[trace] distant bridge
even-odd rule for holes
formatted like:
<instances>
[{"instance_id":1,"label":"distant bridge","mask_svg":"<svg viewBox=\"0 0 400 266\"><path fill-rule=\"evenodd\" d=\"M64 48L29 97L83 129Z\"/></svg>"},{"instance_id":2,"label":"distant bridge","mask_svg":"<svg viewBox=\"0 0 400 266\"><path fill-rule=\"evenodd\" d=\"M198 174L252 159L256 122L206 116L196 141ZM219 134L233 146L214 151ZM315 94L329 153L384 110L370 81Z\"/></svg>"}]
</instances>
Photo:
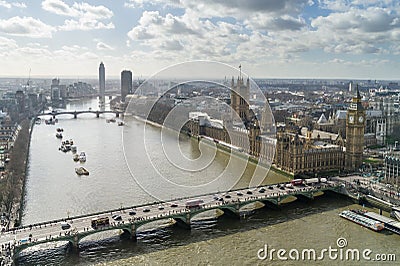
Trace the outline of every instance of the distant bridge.
<instances>
[{"instance_id":1,"label":"distant bridge","mask_svg":"<svg viewBox=\"0 0 400 266\"><path fill-rule=\"evenodd\" d=\"M22 250L35 245L51 242L60 241L66 241L70 243L74 250L78 250L80 241L86 237L93 234L104 231L120 229L129 234L133 240L136 240L136 232L138 228L144 225L158 220L169 219L175 220L176 224L184 228L190 229L191 225L191 219L198 214L207 211L215 209L223 210L224 214L236 217L240 217L242 207L255 202L261 202L267 205L273 205L278 206L292 200L299 198L312 199L316 196L322 195L326 191L340 192L342 186L339 182L331 181L324 183L319 183L310 185L296 186L289 188L279 188L275 185L269 186L265 186L249 189L242 189L208 194L185 198L176 199L166 202L159 202L111 210L39 223L12 229L8 231L4 232L0 235L0 247L6 247L10 255L10 259L15 257ZM92 219L97 219L100 218L108 218L111 223L95 228L91 226ZM200 203L194 207L187 207L187 201L196 202L196 199ZM71 227L65 231L61 227L60 223L68 223ZM116 220L114 215L120 216Z\"/></svg>"},{"instance_id":2,"label":"distant bridge","mask_svg":"<svg viewBox=\"0 0 400 266\"><path fill-rule=\"evenodd\" d=\"M37 117L44 116L51 116L54 118L59 115L73 115L75 119L76 119L78 115L83 114L95 114L97 118L101 115L99 114L111 113L116 115L116 117L119 117L121 113L120 111L101 111L85 110L81 110L79 111L63 111L59 112L59 111L46 112L38 114L37 113Z\"/></svg>"}]
</instances>

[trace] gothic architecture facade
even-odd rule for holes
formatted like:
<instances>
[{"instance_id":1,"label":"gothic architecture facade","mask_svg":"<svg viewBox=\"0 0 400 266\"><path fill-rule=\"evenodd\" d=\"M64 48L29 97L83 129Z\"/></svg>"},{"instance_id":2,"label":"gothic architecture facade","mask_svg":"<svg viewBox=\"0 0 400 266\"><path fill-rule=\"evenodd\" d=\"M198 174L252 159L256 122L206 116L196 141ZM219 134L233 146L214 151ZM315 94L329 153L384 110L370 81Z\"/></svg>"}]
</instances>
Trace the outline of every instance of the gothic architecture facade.
<instances>
[{"instance_id":1,"label":"gothic architecture facade","mask_svg":"<svg viewBox=\"0 0 400 266\"><path fill-rule=\"evenodd\" d=\"M353 98L352 102L347 112L346 127L346 147L345 166L346 170L352 171L357 169L361 167L363 159L364 141L365 119L365 111L362 105L360 94L357 88L357 96Z\"/></svg>"},{"instance_id":2,"label":"gothic architecture facade","mask_svg":"<svg viewBox=\"0 0 400 266\"><path fill-rule=\"evenodd\" d=\"M360 94L357 89L357 96L353 98L345 118L346 142L340 133L338 134L317 130L310 130L305 127L279 129L275 137L260 133L260 123L249 108L249 79L246 83L239 77L235 85L233 78L231 85L231 103L232 111L236 114L237 122L232 114L232 121L227 122L210 118L206 113L192 112L186 127L191 135L200 137L205 136L211 138L216 142L222 142L233 147L237 147L251 155L274 163L277 168L295 175L313 175L317 173L337 171L355 171L362 165L362 158L364 143L365 111L362 106ZM238 122L242 122L240 127Z\"/></svg>"}]
</instances>

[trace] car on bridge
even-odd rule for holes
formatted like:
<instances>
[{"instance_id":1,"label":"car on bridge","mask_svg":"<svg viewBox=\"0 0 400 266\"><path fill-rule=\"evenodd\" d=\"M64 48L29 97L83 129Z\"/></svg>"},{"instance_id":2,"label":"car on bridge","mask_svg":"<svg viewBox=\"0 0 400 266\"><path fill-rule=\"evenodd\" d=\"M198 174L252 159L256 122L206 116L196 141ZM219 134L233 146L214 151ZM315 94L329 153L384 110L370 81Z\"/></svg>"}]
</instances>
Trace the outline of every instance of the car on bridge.
<instances>
[{"instance_id":1,"label":"car on bridge","mask_svg":"<svg viewBox=\"0 0 400 266\"><path fill-rule=\"evenodd\" d=\"M65 230L69 229L71 226L69 223L65 222L61 222L60 224L62 229Z\"/></svg>"},{"instance_id":2,"label":"car on bridge","mask_svg":"<svg viewBox=\"0 0 400 266\"><path fill-rule=\"evenodd\" d=\"M259 193L264 193L265 192L265 188L261 188L259 191Z\"/></svg>"},{"instance_id":3,"label":"car on bridge","mask_svg":"<svg viewBox=\"0 0 400 266\"><path fill-rule=\"evenodd\" d=\"M170 206L174 208L179 206L177 205L179 204L174 203L173 202Z\"/></svg>"},{"instance_id":4,"label":"car on bridge","mask_svg":"<svg viewBox=\"0 0 400 266\"><path fill-rule=\"evenodd\" d=\"M239 196L243 196L244 195L240 192L237 192L238 197Z\"/></svg>"},{"instance_id":5,"label":"car on bridge","mask_svg":"<svg viewBox=\"0 0 400 266\"><path fill-rule=\"evenodd\" d=\"M112 218L117 221L123 220L122 219L121 215L113 215Z\"/></svg>"},{"instance_id":6,"label":"car on bridge","mask_svg":"<svg viewBox=\"0 0 400 266\"><path fill-rule=\"evenodd\" d=\"M134 211L129 211L129 215L136 215L136 212Z\"/></svg>"}]
</instances>

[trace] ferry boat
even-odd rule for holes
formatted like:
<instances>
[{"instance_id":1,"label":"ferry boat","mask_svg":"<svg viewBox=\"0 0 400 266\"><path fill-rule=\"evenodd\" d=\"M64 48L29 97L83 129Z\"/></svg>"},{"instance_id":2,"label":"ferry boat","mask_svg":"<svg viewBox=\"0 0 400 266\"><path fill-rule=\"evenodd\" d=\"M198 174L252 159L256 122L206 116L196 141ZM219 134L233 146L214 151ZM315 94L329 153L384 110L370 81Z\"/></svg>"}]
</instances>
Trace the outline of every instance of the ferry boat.
<instances>
[{"instance_id":1,"label":"ferry boat","mask_svg":"<svg viewBox=\"0 0 400 266\"><path fill-rule=\"evenodd\" d=\"M72 145L68 144L63 143L59 149L60 150L64 152L67 152L71 150L71 146Z\"/></svg>"},{"instance_id":2,"label":"ferry boat","mask_svg":"<svg viewBox=\"0 0 400 266\"><path fill-rule=\"evenodd\" d=\"M75 172L79 175L89 175L89 171L83 167L77 167L79 168L75 168Z\"/></svg>"},{"instance_id":3,"label":"ferry boat","mask_svg":"<svg viewBox=\"0 0 400 266\"><path fill-rule=\"evenodd\" d=\"M374 231L380 231L384 229L384 224L381 222L377 221L373 219L362 216L362 215L350 210L345 210L340 213L339 216L346 219L356 223L370 229Z\"/></svg>"},{"instance_id":4,"label":"ferry boat","mask_svg":"<svg viewBox=\"0 0 400 266\"><path fill-rule=\"evenodd\" d=\"M78 152L77 151L77 147L75 145L71 145L71 151L74 153Z\"/></svg>"},{"instance_id":5,"label":"ferry boat","mask_svg":"<svg viewBox=\"0 0 400 266\"><path fill-rule=\"evenodd\" d=\"M79 161L81 162L85 162L86 160L86 156L85 152L81 152L79 156Z\"/></svg>"}]
</instances>

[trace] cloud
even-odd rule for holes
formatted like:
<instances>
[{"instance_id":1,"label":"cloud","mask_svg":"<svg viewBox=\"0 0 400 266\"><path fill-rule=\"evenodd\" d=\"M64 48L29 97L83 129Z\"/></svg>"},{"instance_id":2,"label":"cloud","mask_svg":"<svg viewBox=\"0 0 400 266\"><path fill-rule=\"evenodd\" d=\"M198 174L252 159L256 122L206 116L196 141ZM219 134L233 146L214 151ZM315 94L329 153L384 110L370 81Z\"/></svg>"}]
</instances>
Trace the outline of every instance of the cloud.
<instances>
[{"instance_id":1,"label":"cloud","mask_svg":"<svg viewBox=\"0 0 400 266\"><path fill-rule=\"evenodd\" d=\"M0 32L11 35L31 37L34 38L52 38L52 32L56 30L51 26L48 25L37 19L30 17L21 17L17 16L7 19L3 19L5 20L0 19Z\"/></svg>"},{"instance_id":2,"label":"cloud","mask_svg":"<svg viewBox=\"0 0 400 266\"><path fill-rule=\"evenodd\" d=\"M111 29L115 28L114 24L111 22L107 24L104 24L103 22L95 20L88 18L81 18L78 20L65 20L64 25L63 25L57 28L60 30L69 31L77 30L81 30L85 31L97 29Z\"/></svg>"},{"instance_id":3,"label":"cloud","mask_svg":"<svg viewBox=\"0 0 400 266\"><path fill-rule=\"evenodd\" d=\"M142 8L144 3L144 0L128 0L128 1L124 3L124 7L131 8Z\"/></svg>"},{"instance_id":4,"label":"cloud","mask_svg":"<svg viewBox=\"0 0 400 266\"><path fill-rule=\"evenodd\" d=\"M4 7L9 9L13 7L21 8L25 8L27 7L26 4L22 2L23 3L13 2L9 3L9 2L4 0L0 0L0 7Z\"/></svg>"},{"instance_id":5,"label":"cloud","mask_svg":"<svg viewBox=\"0 0 400 266\"><path fill-rule=\"evenodd\" d=\"M115 49L111 46L103 42L98 42L96 46L97 50L113 50Z\"/></svg>"},{"instance_id":6,"label":"cloud","mask_svg":"<svg viewBox=\"0 0 400 266\"><path fill-rule=\"evenodd\" d=\"M66 16L75 17L79 16L79 10L77 10L71 7L62 1L60 0L44 0L42 3L42 8L47 11L58 15Z\"/></svg>"},{"instance_id":7,"label":"cloud","mask_svg":"<svg viewBox=\"0 0 400 266\"><path fill-rule=\"evenodd\" d=\"M78 3L76 2L71 6L60 0L44 0L42 3L42 8L47 11L51 13L68 17L70 17L73 19L68 19L64 21L64 25L60 26L59 29L67 31L78 30L108 29L116 28L112 22L106 22L103 20L110 20L113 16L113 12L105 6L94 6L87 3Z\"/></svg>"},{"instance_id":8,"label":"cloud","mask_svg":"<svg viewBox=\"0 0 400 266\"><path fill-rule=\"evenodd\" d=\"M12 49L16 49L18 46L16 41L15 40L3 37L0 36L0 51L8 51Z\"/></svg>"},{"instance_id":9,"label":"cloud","mask_svg":"<svg viewBox=\"0 0 400 266\"><path fill-rule=\"evenodd\" d=\"M387 49L391 49L386 44L399 41L400 24L399 15L397 11L378 7L369 7L365 9L360 9L352 8L345 12L334 12L324 17L320 16L310 21L314 30L307 33L308 36L314 36L314 43L318 43L328 52L335 53L374 54L387 52Z\"/></svg>"},{"instance_id":10,"label":"cloud","mask_svg":"<svg viewBox=\"0 0 400 266\"><path fill-rule=\"evenodd\" d=\"M196 25L191 24L187 17L178 17L168 13L165 17L160 16L159 11L144 11L139 21L139 25L135 27L130 31L128 33L128 37L133 40L142 40L151 39L157 36L162 35L192 35L199 34L200 28L196 28Z\"/></svg>"},{"instance_id":11,"label":"cloud","mask_svg":"<svg viewBox=\"0 0 400 266\"><path fill-rule=\"evenodd\" d=\"M360 9L364 9L370 7L380 7L384 8L389 7L398 7L398 0L350 0L352 1L346 0L318 0L319 7L322 9L325 9L333 11L339 11L343 12L347 11L352 8Z\"/></svg>"},{"instance_id":12,"label":"cloud","mask_svg":"<svg viewBox=\"0 0 400 266\"><path fill-rule=\"evenodd\" d=\"M286 15L275 17L271 16L267 16L260 14L256 14L258 15L252 16L249 20L245 20L245 24L249 26L249 28L260 30L269 31L285 31L283 30L297 31L304 27L308 26L307 25L304 19L300 17L299 18L295 18L291 16Z\"/></svg>"}]
</instances>

